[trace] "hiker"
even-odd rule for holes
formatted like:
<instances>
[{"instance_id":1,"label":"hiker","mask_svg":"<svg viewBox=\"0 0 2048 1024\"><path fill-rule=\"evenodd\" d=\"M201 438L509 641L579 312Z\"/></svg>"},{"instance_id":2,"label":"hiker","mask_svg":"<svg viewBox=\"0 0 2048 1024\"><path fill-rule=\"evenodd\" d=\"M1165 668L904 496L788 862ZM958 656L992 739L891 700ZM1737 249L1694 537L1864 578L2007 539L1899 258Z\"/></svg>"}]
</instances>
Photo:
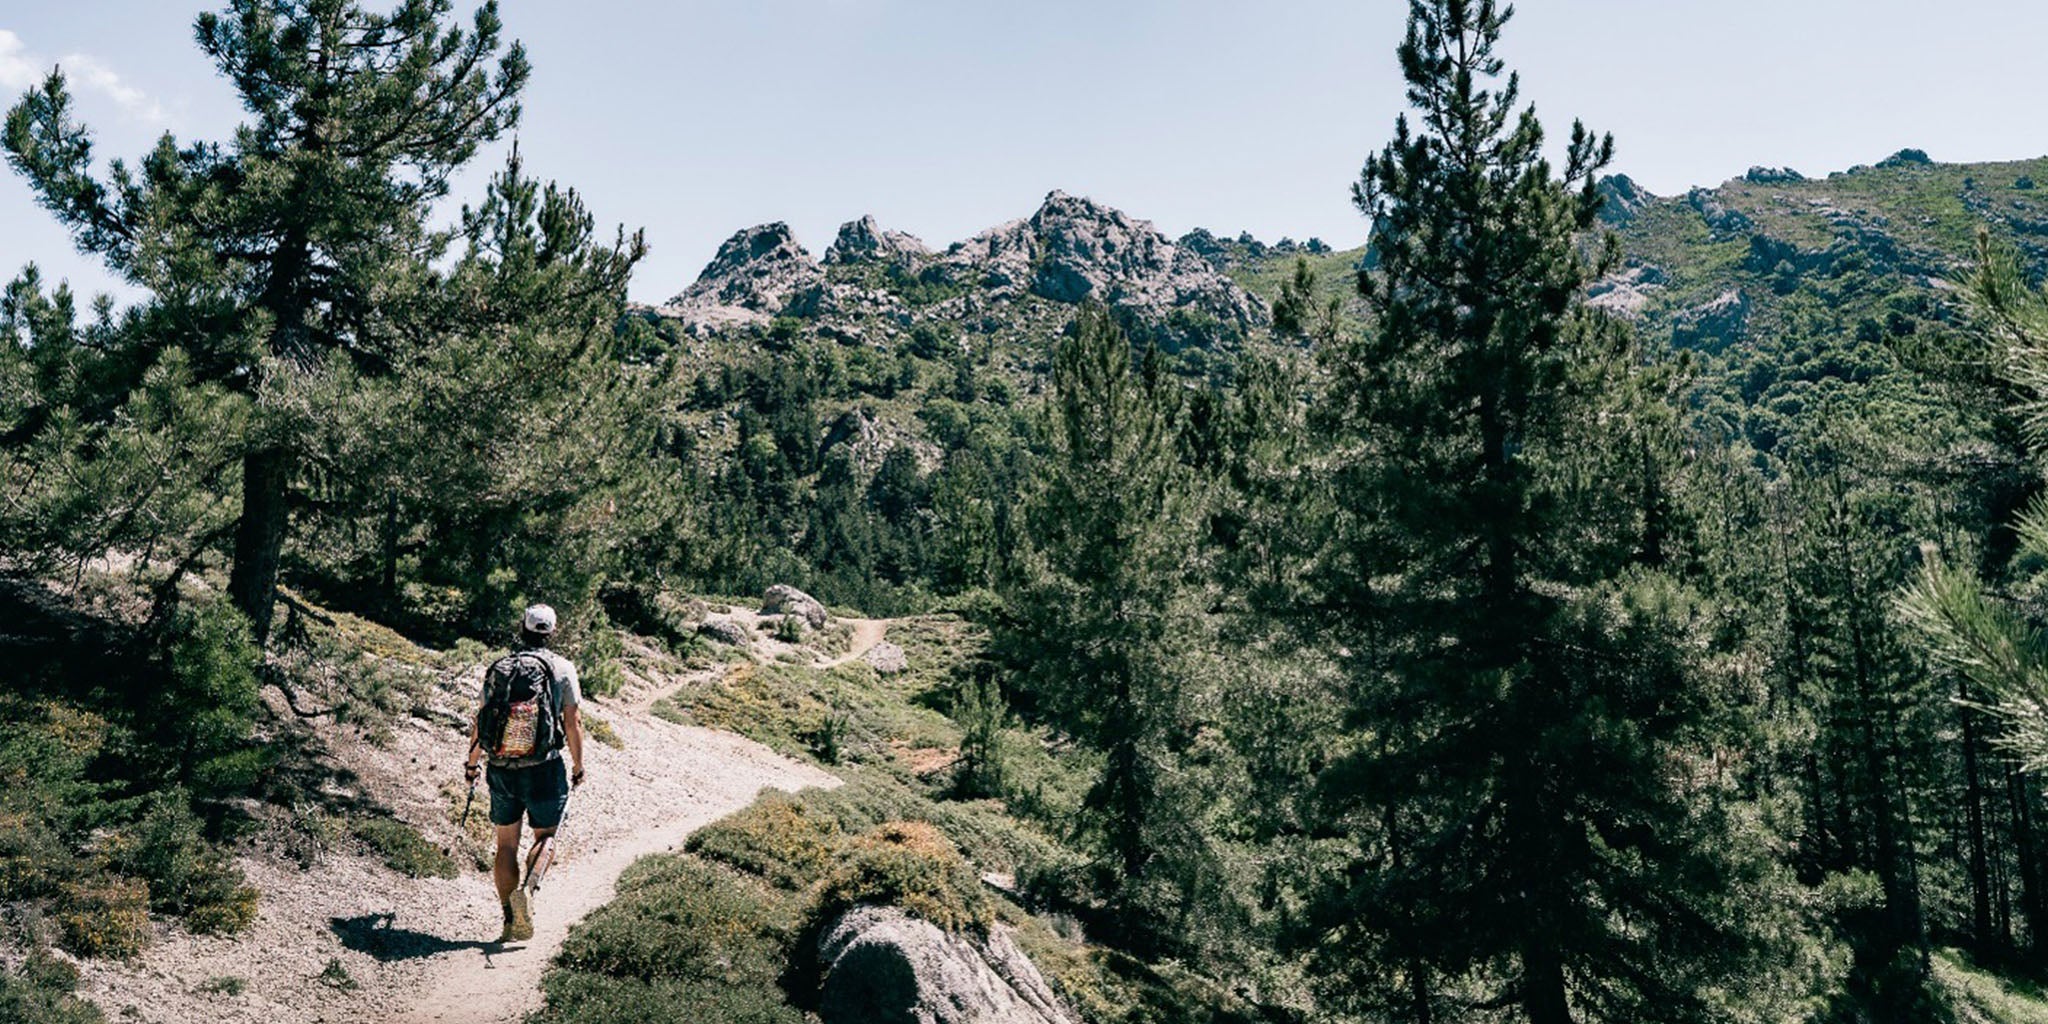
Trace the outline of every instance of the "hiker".
<instances>
[{"instance_id":1,"label":"hiker","mask_svg":"<svg viewBox=\"0 0 2048 1024\"><path fill-rule=\"evenodd\" d=\"M548 646L558 623L553 608L537 603L524 611L514 649L486 670L480 707L472 723L471 742L465 761L465 777L473 786L482 760L488 758L487 779L496 844L494 876L505 925L498 942L528 940L533 936L532 901L552 856L549 844L564 816L571 787L584 781L583 738L580 722L580 683L575 665ZM523 880L518 855L523 819L534 831ZM565 745L573 762L566 768L560 754Z\"/></svg>"}]
</instances>

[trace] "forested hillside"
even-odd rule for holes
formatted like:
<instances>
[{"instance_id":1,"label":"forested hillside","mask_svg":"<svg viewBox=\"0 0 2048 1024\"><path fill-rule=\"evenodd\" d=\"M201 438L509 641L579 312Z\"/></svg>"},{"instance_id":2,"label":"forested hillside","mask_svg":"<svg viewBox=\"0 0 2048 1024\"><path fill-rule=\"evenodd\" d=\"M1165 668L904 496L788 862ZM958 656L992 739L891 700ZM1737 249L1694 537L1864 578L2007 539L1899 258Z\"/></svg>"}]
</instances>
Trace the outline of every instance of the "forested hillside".
<instances>
[{"instance_id":1,"label":"forested hillside","mask_svg":"<svg viewBox=\"0 0 2048 1024\"><path fill-rule=\"evenodd\" d=\"M671 1019L713 999L743 1020L867 1020L830 979L844 919L863 907L1009 978L1052 1021L1976 1021L2048 1021L2048 806L2040 770L2048 761L2048 506L2042 505L2048 352L2048 160L1949 166L1914 150L1824 177L1768 168L1679 197L1653 197L1624 176L1628 141L1534 115L1495 50L1510 13L1490 0L1413 0L1399 59L1411 110L1384 136L1360 137L1359 232L1336 246L1197 231L1175 240L1126 213L1055 190L1028 216L940 248L858 217L815 255L782 223L743 228L665 304L626 302L642 236L597 225L574 190L530 178L516 148L477 196L450 196L450 181L517 125L527 59L491 3L459 22L444 3L238 2L198 20L197 43L245 103L245 127L223 141L165 140L134 163L100 164L61 73L17 100L5 122L8 162L78 243L144 295L123 308L22 270L0 307L0 643L24 670L1 689L0 898L9 908L0 1004L40 1021L94 1018L67 994L75 957L132 957L159 931L237 934L262 905L249 865L279 866L320 744L286 725L322 717L376 738L399 717L431 718L423 678L466 671L528 601L552 602L593 695L605 699L670 659L706 673L635 712L744 734L847 777L846 790L769 798L625 877L620 899L565 944L540 1020ZM903 617L910 674L831 660L854 616ZM731 600L781 583L823 602L735 627ZM403 823L350 833L442 869Z\"/></svg>"}]
</instances>

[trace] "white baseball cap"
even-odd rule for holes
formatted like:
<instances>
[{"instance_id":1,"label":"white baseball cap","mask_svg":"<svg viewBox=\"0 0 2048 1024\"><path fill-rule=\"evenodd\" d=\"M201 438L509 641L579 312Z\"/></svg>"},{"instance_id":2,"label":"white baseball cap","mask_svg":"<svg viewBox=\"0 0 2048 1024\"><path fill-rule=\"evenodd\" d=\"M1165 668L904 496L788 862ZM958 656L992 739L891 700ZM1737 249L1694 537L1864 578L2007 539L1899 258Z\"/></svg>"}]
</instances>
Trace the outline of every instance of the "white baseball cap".
<instances>
[{"instance_id":1,"label":"white baseball cap","mask_svg":"<svg viewBox=\"0 0 2048 1024\"><path fill-rule=\"evenodd\" d=\"M550 635L557 629L557 614L550 606L543 604L534 604L525 610L522 620L522 627L525 631L538 635Z\"/></svg>"}]
</instances>

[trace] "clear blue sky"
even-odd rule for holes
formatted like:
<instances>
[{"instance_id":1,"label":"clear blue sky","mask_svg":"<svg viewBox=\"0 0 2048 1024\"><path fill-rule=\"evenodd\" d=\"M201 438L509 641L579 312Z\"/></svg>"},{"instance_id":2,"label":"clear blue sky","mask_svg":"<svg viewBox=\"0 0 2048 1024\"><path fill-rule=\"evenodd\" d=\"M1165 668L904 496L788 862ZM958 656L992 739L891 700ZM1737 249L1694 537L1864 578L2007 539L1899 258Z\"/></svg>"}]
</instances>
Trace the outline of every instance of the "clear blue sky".
<instances>
[{"instance_id":1,"label":"clear blue sky","mask_svg":"<svg viewBox=\"0 0 2048 1024\"><path fill-rule=\"evenodd\" d=\"M631 288L635 299L661 301L687 284L730 232L753 223L786 219L815 255L843 221L868 213L939 246L1032 211L1050 188L1094 196L1176 234L1196 226L1356 245L1365 231L1346 194L1365 154L1385 140L1402 99L1392 53L1406 8L1397 0L582 0L502 0L509 31L528 45L535 66L520 136L532 170L579 188L602 223L645 227L653 249ZM2048 45L2048 2L2006 0L1524 0L1504 50L1556 136L1576 117L1618 136L1618 167L1661 194L1721 181L1759 163L1823 174L1915 145L1942 161L2013 159L2048 153L2048 101L2038 69ZM0 6L0 90L17 96L28 78L60 60L70 69L104 156L138 154L166 127L185 137L225 137L240 111L191 42L190 20L206 4L159 0L76 0ZM0 274L31 260L89 290L106 286L12 174L0 174ZM481 176L471 175L457 191L472 196Z\"/></svg>"}]
</instances>

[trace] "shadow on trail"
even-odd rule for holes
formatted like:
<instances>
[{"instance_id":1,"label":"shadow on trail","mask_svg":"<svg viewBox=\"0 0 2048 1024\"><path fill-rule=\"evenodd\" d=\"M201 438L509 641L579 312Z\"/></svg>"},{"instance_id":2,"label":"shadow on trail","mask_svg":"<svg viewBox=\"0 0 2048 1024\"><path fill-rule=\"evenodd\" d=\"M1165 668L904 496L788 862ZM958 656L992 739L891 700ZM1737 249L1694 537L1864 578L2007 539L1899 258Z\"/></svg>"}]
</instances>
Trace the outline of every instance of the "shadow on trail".
<instances>
[{"instance_id":1,"label":"shadow on trail","mask_svg":"<svg viewBox=\"0 0 2048 1024\"><path fill-rule=\"evenodd\" d=\"M383 963L423 958L460 950L476 949L491 952L508 952L520 947L475 940L452 940L419 931L392 927L394 914L383 913L330 918L330 928L347 949L367 955Z\"/></svg>"}]
</instances>

